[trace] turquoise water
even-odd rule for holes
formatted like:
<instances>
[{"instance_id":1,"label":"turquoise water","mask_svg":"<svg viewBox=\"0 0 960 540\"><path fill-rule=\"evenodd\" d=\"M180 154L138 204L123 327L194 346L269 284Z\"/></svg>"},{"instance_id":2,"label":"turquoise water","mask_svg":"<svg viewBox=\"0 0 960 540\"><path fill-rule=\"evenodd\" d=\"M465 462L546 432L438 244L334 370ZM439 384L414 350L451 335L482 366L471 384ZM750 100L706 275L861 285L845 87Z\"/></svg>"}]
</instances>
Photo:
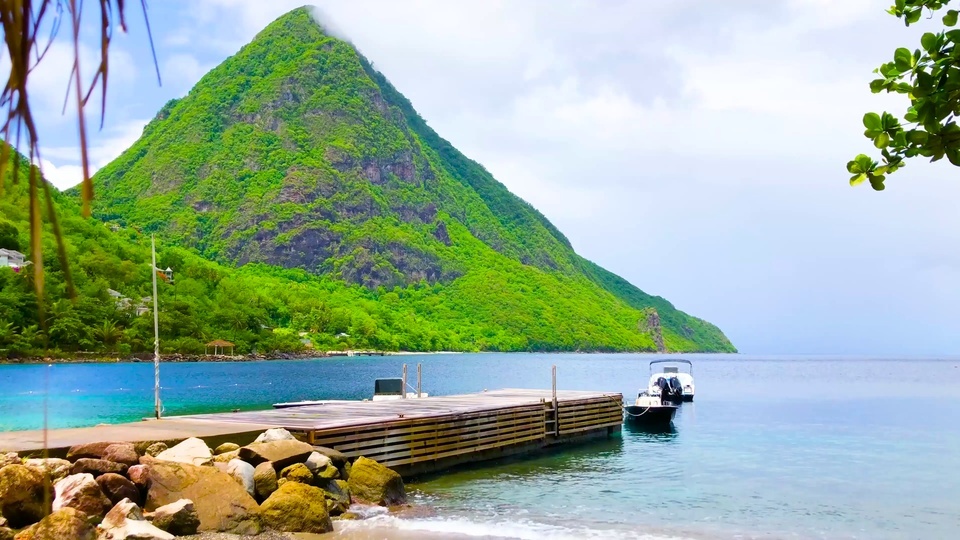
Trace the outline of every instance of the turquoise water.
<instances>
[{"instance_id":1,"label":"turquoise water","mask_svg":"<svg viewBox=\"0 0 960 540\"><path fill-rule=\"evenodd\" d=\"M960 359L773 358L693 355L698 394L695 403L683 405L671 434L650 434L626 428L621 435L605 441L413 481L411 487L419 502L437 512L431 517L376 519L383 525L407 531L491 538L872 538L956 538L960 520ZM163 395L167 414L265 407L274 402L307 399L369 397L374 377L399 376L401 363L424 363L424 390L434 395L507 387L549 388L551 365L557 364L560 389L620 391L629 397L647 380L649 355L515 355L485 354L366 358L227 364L171 364L162 366ZM137 419L152 414L153 373L151 364L0 366L0 429L28 429L42 426L44 388L48 388L48 421L53 428Z\"/></svg>"}]
</instances>

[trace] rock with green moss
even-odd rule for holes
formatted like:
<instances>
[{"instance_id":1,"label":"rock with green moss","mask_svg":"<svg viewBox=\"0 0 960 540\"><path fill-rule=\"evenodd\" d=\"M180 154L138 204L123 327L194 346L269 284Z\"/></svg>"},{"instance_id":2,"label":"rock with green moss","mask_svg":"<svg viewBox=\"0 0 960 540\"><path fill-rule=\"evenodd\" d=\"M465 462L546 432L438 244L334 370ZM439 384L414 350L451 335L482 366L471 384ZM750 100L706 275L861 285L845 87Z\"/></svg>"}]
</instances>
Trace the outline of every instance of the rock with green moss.
<instances>
[{"instance_id":1,"label":"rock with green moss","mask_svg":"<svg viewBox=\"0 0 960 540\"><path fill-rule=\"evenodd\" d=\"M147 446L143 451L143 455L148 455L152 457L156 457L169 448L167 444L163 442L154 442Z\"/></svg>"},{"instance_id":2,"label":"rock with green moss","mask_svg":"<svg viewBox=\"0 0 960 540\"><path fill-rule=\"evenodd\" d=\"M52 486L45 484L43 474L24 465L15 464L0 468L0 512L8 521L12 528L21 528L35 523L41 520L50 510L49 502L53 500ZM47 502L45 507L45 498Z\"/></svg>"},{"instance_id":3,"label":"rock with green moss","mask_svg":"<svg viewBox=\"0 0 960 540\"><path fill-rule=\"evenodd\" d=\"M335 479L340 478L340 472L336 467L331 464L329 464L324 467L314 472L315 476L320 479Z\"/></svg>"},{"instance_id":4,"label":"rock with green moss","mask_svg":"<svg viewBox=\"0 0 960 540\"><path fill-rule=\"evenodd\" d=\"M350 492L354 498L367 503L389 506L397 505L406 503L405 488L401 476L394 471L371 459L360 457L352 465L348 482Z\"/></svg>"},{"instance_id":5,"label":"rock with green moss","mask_svg":"<svg viewBox=\"0 0 960 540\"><path fill-rule=\"evenodd\" d=\"M312 484L314 479L314 474L302 463L298 463L289 466L283 469L280 474L280 477L288 481L304 483L305 484Z\"/></svg>"},{"instance_id":6,"label":"rock with green moss","mask_svg":"<svg viewBox=\"0 0 960 540\"><path fill-rule=\"evenodd\" d=\"M260 507L260 515L265 525L277 531L286 532L323 533L332 531L333 527L327 509L326 497L322 489L298 482L288 481L271 495Z\"/></svg>"},{"instance_id":7,"label":"rock with green moss","mask_svg":"<svg viewBox=\"0 0 960 540\"><path fill-rule=\"evenodd\" d=\"M86 514L73 508L67 507L52 513L45 517L40 521L16 535L16 540L95 540L97 533L94 527L87 519Z\"/></svg>"},{"instance_id":8,"label":"rock with green moss","mask_svg":"<svg viewBox=\"0 0 960 540\"><path fill-rule=\"evenodd\" d=\"M230 452L234 452L239 450L240 446L234 443L227 442L221 444L215 448L214 453L215 455L219 455Z\"/></svg>"}]
</instances>

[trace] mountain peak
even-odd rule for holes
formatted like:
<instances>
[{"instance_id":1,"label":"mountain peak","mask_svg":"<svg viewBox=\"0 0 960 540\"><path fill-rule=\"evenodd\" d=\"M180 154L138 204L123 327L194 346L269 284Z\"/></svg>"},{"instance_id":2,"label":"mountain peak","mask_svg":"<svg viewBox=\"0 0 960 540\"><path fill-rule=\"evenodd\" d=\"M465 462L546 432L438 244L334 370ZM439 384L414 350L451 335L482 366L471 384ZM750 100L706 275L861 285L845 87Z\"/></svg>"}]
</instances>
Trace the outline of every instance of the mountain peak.
<instances>
[{"instance_id":1,"label":"mountain peak","mask_svg":"<svg viewBox=\"0 0 960 540\"><path fill-rule=\"evenodd\" d=\"M262 263L307 271L376 291L418 286L486 287L504 277L504 287L559 298L584 296L621 314L637 348L653 342L636 329L644 307L676 312L672 305L648 295L579 257L552 223L432 130L408 101L352 45L324 31L308 5L278 17L241 50L205 75L183 99L168 102L134 145L96 175L99 215L157 232L212 259L231 264ZM661 312L667 344L695 349L699 322L681 313L676 320ZM730 346L719 330L706 328L720 348ZM526 276L524 286L508 277Z\"/></svg>"}]
</instances>

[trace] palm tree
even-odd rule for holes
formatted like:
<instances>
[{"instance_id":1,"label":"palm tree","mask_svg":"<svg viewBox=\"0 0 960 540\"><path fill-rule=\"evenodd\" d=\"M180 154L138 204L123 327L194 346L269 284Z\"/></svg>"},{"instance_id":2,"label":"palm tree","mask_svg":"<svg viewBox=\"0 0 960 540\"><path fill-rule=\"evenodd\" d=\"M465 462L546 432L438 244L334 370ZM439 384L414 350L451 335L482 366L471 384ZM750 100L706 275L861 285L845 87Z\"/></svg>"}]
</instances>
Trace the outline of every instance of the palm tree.
<instances>
[{"instance_id":1,"label":"palm tree","mask_svg":"<svg viewBox=\"0 0 960 540\"><path fill-rule=\"evenodd\" d=\"M116 322L112 320L105 320L101 327L95 329L94 332L95 336L102 341L106 349L111 352L113 351L113 345L115 345L123 335L122 329L118 326Z\"/></svg>"}]
</instances>

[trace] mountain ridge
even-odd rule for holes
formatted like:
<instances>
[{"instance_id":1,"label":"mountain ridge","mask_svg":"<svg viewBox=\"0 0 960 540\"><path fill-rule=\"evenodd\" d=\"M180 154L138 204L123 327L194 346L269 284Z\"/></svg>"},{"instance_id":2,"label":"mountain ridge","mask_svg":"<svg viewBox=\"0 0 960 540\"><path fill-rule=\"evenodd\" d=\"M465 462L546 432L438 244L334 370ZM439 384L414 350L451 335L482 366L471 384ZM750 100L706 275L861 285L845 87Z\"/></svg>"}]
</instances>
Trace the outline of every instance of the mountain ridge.
<instances>
[{"instance_id":1,"label":"mountain ridge","mask_svg":"<svg viewBox=\"0 0 960 540\"><path fill-rule=\"evenodd\" d=\"M186 96L168 102L145 128L138 142L95 175L98 202L94 214L101 219L134 226L176 241L221 264L266 264L295 269L361 286L380 296L411 287L437 287L436 298L478 311L470 324L499 326L500 330L523 334L523 326L513 326L496 310L511 305L521 320L573 298L587 306L575 311L590 328L586 348L617 350L656 350L643 310L656 309L668 351L735 351L718 327L683 312L576 254L566 237L534 207L513 194L478 163L463 155L431 128L403 95L350 44L327 34L303 6L270 23L253 41L205 75ZM534 349L576 350L579 344L545 337L532 339ZM503 298L488 301L481 297L494 284L503 285ZM616 336L607 344L597 332L605 326Z\"/></svg>"}]
</instances>

